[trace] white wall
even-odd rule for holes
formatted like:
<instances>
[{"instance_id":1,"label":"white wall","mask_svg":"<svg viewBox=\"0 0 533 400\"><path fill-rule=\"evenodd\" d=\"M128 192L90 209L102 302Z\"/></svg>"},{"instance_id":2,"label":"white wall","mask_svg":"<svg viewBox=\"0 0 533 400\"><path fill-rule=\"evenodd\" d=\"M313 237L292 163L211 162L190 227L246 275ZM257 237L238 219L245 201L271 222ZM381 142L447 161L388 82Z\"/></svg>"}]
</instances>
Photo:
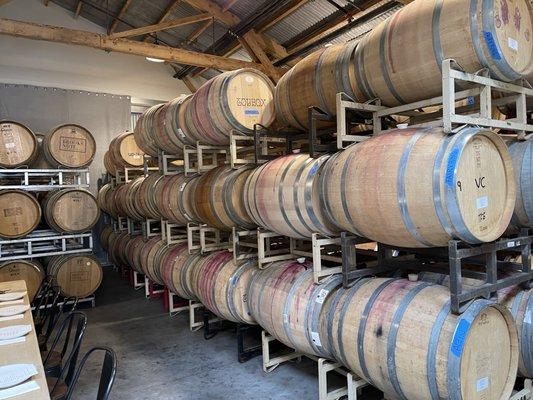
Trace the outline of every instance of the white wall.
<instances>
[{"instance_id":1,"label":"white wall","mask_svg":"<svg viewBox=\"0 0 533 400\"><path fill-rule=\"evenodd\" d=\"M189 91L182 82L172 77L174 71L170 66L149 62L142 57L116 53L107 53L103 51L80 46L76 46L4 36L0 36L0 83L19 83L42 86L84 90L132 96L134 104L139 99L169 100ZM0 17L84 30L101 33L105 33L104 29L83 18L75 19L72 13L50 2L46 8L41 0L13 0L0 7Z\"/></svg>"}]
</instances>

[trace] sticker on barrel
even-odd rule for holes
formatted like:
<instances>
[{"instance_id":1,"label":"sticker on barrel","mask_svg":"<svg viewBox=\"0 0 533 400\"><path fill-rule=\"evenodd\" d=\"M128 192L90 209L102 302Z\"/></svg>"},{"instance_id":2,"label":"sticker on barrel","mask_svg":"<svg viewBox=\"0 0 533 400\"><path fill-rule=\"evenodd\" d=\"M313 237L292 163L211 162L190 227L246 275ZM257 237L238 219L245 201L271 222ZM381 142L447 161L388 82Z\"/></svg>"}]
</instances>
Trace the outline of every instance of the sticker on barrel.
<instances>
[{"instance_id":1,"label":"sticker on barrel","mask_svg":"<svg viewBox=\"0 0 533 400\"><path fill-rule=\"evenodd\" d=\"M471 323L463 319L461 319L458 324L455 331L451 345L451 351L454 356L459 357L461 356L464 346L470 327Z\"/></svg>"}]
</instances>

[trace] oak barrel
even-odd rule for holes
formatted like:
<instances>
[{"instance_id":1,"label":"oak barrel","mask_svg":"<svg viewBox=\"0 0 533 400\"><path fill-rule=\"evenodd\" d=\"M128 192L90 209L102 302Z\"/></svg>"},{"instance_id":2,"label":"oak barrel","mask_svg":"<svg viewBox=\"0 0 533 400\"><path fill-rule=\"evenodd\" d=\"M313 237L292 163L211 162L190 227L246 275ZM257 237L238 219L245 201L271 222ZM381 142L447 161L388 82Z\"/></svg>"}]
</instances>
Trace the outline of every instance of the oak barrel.
<instances>
[{"instance_id":1,"label":"oak barrel","mask_svg":"<svg viewBox=\"0 0 533 400\"><path fill-rule=\"evenodd\" d=\"M158 235L145 242L140 251L140 267L144 274L152 281L159 284L163 284L160 271L161 265L160 258L162 250L167 246L166 241L161 240L163 239Z\"/></svg>"},{"instance_id":2,"label":"oak barrel","mask_svg":"<svg viewBox=\"0 0 533 400\"><path fill-rule=\"evenodd\" d=\"M533 139L525 141L514 141L508 144L513 163L515 176L517 187L517 196L514 213L513 217L511 221L511 225L518 228L533 228Z\"/></svg>"},{"instance_id":3,"label":"oak barrel","mask_svg":"<svg viewBox=\"0 0 533 400\"><path fill-rule=\"evenodd\" d=\"M280 157L261 166L253 171L247 179L244 190L244 202L247 212L257 225L286 236L297 238L310 238L314 232L329 236L336 233L337 229L324 217L323 208L320 204L318 181L328 156L323 156L314 160L305 154L297 154Z\"/></svg>"},{"instance_id":4,"label":"oak barrel","mask_svg":"<svg viewBox=\"0 0 533 400\"><path fill-rule=\"evenodd\" d=\"M213 145L229 145L229 133L233 130L246 135L253 135L254 124L260 124L267 127L274 122L275 114L273 96L274 86L268 77L259 71L252 69L241 69L225 72L204 83L184 105L186 118L191 118L182 128L185 132L185 136L192 138L196 137L199 141Z\"/></svg>"},{"instance_id":5,"label":"oak barrel","mask_svg":"<svg viewBox=\"0 0 533 400\"><path fill-rule=\"evenodd\" d=\"M101 284L103 272L99 261L93 255L85 254L74 254L72 255L64 255L52 257L49 261L47 268L47 273L54 278L60 289L61 294L66 297L76 297L81 298L86 297L94 293Z\"/></svg>"},{"instance_id":6,"label":"oak barrel","mask_svg":"<svg viewBox=\"0 0 533 400\"><path fill-rule=\"evenodd\" d=\"M144 162L144 152L140 149L135 140L134 133L132 132L123 132L117 136L110 142L108 154L109 160L116 168L135 168L142 167Z\"/></svg>"},{"instance_id":7,"label":"oak barrel","mask_svg":"<svg viewBox=\"0 0 533 400\"><path fill-rule=\"evenodd\" d=\"M105 170L114 177L116 177L117 172L118 168L113 162L110 155L109 150L104 153L103 161Z\"/></svg>"},{"instance_id":8,"label":"oak barrel","mask_svg":"<svg viewBox=\"0 0 533 400\"><path fill-rule=\"evenodd\" d=\"M26 166L30 165L37 155L38 149L38 144L36 136L29 128L18 122L2 120L0 123L0 167L5 168L16 168L22 166Z\"/></svg>"},{"instance_id":9,"label":"oak barrel","mask_svg":"<svg viewBox=\"0 0 533 400\"><path fill-rule=\"evenodd\" d=\"M44 270L41 264L34 260L18 260L16 261L11 261L0 264L0 282L4 282L20 280L25 280L30 301L32 301L36 294L45 276Z\"/></svg>"},{"instance_id":10,"label":"oak barrel","mask_svg":"<svg viewBox=\"0 0 533 400\"><path fill-rule=\"evenodd\" d=\"M187 243L172 245L167 248L161 258L161 276L165 286L173 293L184 299L193 300L197 301L198 299L192 284L193 274L203 257L198 251L189 253Z\"/></svg>"},{"instance_id":11,"label":"oak barrel","mask_svg":"<svg viewBox=\"0 0 533 400\"><path fill-rule=\"evenodd\" d=\"M77 233L90 231L93 226L97 223L100 216L100 212L96 198L88 191L81 189L63 189L50 193L44 200L42 206L47 224L53 229L59 232L72 233Z\"/></svg>"},{"instance_id":12,"label":"oak barrel","mask_svg":"<svg viewBox=\"0 0 533 400\"><path fill-rule=\"evenodd\" d=\"M136 194L127 194L134 200L136 209L140 212L141 215L148 219L161 219L161 214L158 205L154 196L158 183L163 179L163 176L158 174L151 174L145 177L138 178L140 183Z\"/></svg>"},{"instance_id":13,"label":"oak barrel","mask_svg":"<svg viewBox=\"0 0 533 400\"><path fill-rule=\"evenodd\" d=\"M184 226L189 222L196 222L196 214L192 210L197 208L194 202L193 193L186 189L188 184L193 180L198 180L199 176L186 176L182 173L165 176L158 181L153 191L153 202L157 205L158 211L162 217L164 219L171 223Z\"/></svg>"},{"instance_id":14,"label":"oak barrel","mask_svg":"<svg viewBox=\"0 0 533 400\"><path fill-rule=\"evenodd\" d=\"M109 244L109 238L113 231L113 228L109 226L106 226L101 230L100 235L100 243L103 249L107 252L109 248L108 246Z\"/></svg>"},{"instance_id":15,"label":"oak barrel","mask_svg":"<svg viewBox=\"0 0 533 400\"><path fill-rule=\"evenodd\" d=\"M406 279L362 279L349 289L340 289L328 304L330 308L322 314L322 338L328 338L336 359L363 379L384 392L389 398L406 398L412 400L442 399L475 400L486 399L496 400L510 398L515 381L518 360L517 335L510 312L502 306L486 300L476 300L461 316L450 314L449 290L441 286L423 282L411 282Z\"/></svg>"},{"instance_id":16,"label":"oak barrel","mask_svg":"<svg viewBox=\"0 0 533 400\"><path fill-rule=\"evenodd\" d=\"M336 93L343 92L354 98L356 86L355 77L355 66L353 59L356 46L356 41L345 45L336 45L323 48L312 53L299 62L285 74L280 79L275 89L275 98L276 116L281 125L288 126L304 130L308 129L308 113L309 107L317 107L329 116L336 116Z\"/></svg>"},{"instance_id":17,"label":"oak barrel","mask_svg":"<svg viewBox=\"0 0 533 400\"><path fill-rule=\"evenodd\" d=\"M142 235L132 235L127 248L127 253L125 254L127 261L128 266L132 268L135 271L142 274L142 270L140 267L140 254L145 241Z\"/></svg>"},{"instance_id":18,"label":"oak barrel","mask_svg":"<svg viewBox=\"0 0 533 400\"><path fill-rule=\"evenodd\" d=\"M258 270L251 260L235 262L232 253L228 251L220 251L204 256L197 267L199 276L195 289L196 295L203 305L219 317L223 319L238 323L251 324L255 324L255 321L251 315L248 304L249 292L249 285L252 278Z\"/></svg>"},{"instance_id":19,"label":"oak barrel","mask_svg":"<svg viewBox=\"0 0 533 400\"><path fill-rule=\"evenodd\" d=\"M0 237L7 239L13 239L25 236L33 231L39 223L41 218L41 208L35 197L30 193L20 190L0 190Z\"/></svg>"},{"instance_id":20,"label":"oak barrel","mask_svg":"<svg viewBox=\"0 0 533 400\"><path fill-rule=\"evenodd\" d=\"M327 160L320 182L323 204L329 219L341 229L375 241L401 247L429 247L446 246L451 238L460 239L470 243L489 242L498 239L507 228L513 212L516 196L516 188L510 155L503 141L496 133L480 128L466 128L451 136L444 135L441 128L394 130L350 147Z\"/></svg>"},{"instance_id":21,"label":"oak barrel","mask_svg":"<svg viewBox=\"0 0 533 400\"><path fill-rule=\"evenodd\" d=\"M196 147L197 139L193 132L188 131L185 119L185 106L188 102L191 96L183 96L172 100L163 105L156 114L155 119L155 128L153 131L153 138L158 148L169 154L179 155L183 154L183 150L184 146L189 146Z\"/></svg>"},{"instance_id":22,"label":"oak barrel","mask_svg":"<svg viewBox=\"0 0 533 400\"><path fill-rule=\"evenodd\" d=\"M44 138L42 144L43 153L49 163L56 167L77 168L82 168L91 164L96 152L96 143L94 138L90 132L82 126L74 124L66 124L55 128L48 134Z\"/></svg>"},{"instance_id":23,"label":"oak barrel","mask_svg":"<svg viewBox=\"0 0 533 400\"><path fill-rule=\"evenodd\" d=\"M155 120L156 114L161 107L165 104L163 103L151 107L142 114L139 118L134 129L134 135L135 141L140 149L146 154L153 157L158 157L158 148L156 143L153 138L155 126Z\"/></svg>"},{"instance_id":24,"label":"oak barrel","mask_svg":"<svg viewBox=\"0 0 533 400\"><path fill-rule=\"evenodd\" d=\"M195 202L199 216L202 222L210 226L223 230L230 230L234 227L250 229L256 226L252 221L246 210L244 203L244 188L246 180L252 171L250 166L246 166L234 169L228 166L222 166L213 169L202 175L199 180L195 192Z\"/></svg>"}]
</instances>

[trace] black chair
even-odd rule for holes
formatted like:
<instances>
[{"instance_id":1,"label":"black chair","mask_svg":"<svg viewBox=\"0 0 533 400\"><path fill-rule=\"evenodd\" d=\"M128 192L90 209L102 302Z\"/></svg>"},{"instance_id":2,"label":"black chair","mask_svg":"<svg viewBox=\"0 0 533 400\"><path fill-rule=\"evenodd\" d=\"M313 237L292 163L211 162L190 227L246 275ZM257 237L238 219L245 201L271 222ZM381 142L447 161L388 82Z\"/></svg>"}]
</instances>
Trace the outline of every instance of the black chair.
<instances>
[{"instance_id":1,"label":"black chair","mask_svg":"<svg viewBox=\"0 0 533 400\"><path fill-rule=\"evenodd\" d=\"M50 335L55 327L60 317L61 312L61 308L59 304L60 296L59 288L52 286L47 289L47 291L42 293L42 297L39 300L34 311L34 315L35 331L37 336L40 349L42 351L46 350L46 345Z\"/></svg>"},{"instance_id":2,"label":"black chair","mask_svg":"<svg viewBox=\"0 0 533 400\"><path fill-rule=\"evenodd\" d=\"M55 300L53 304L50 308L49 314L45 323L46 327L45 331L38 336L39 347L41 351L46 351L47 347L48 341L52 333L55 329L59 321L61 316L66 310L67 306L71 306L69 311L72 312L76 311L78 304L79 299L76 297L71 297L69 298L64 298L62 302Z\"/></svg>"},{"instance_id":3,"label":"black chair","mask_svg":"<svg viewBox=\"0 0 533 400\"><path fill-rule=\"evenodd\" d=\"M67 395L65 400L74 400L73 394L80 375L84 367L86 362L91 355L98 351L104 352L105 354L101 372L99 386L96 400L107 400L110 394L115 378L117 366L117 360L115 352L111 348L105 347L95 347L90 350L84 355L69 386Z\"/></svg>"},{"instance_id":4,"label":"black chair","mask_svg":"<svg viewBox=\"0 0 533 400\"><path fill-rule=\"evenodd\" d=\"M86 315L80 312L71 312L62 322L58 330L53 343L44 359L43 364L49 387L50 393L58 395L62 393L66 396L66 390L72 379L74 374L81 344L87 324L87 319ZM58 351L61 340L62 342L62 348ZM73 332L74 338L70 339ZM60 380L65 376L64 381ZM56 396L51 397L56 398Z\"/></svg>"}]
</instances>

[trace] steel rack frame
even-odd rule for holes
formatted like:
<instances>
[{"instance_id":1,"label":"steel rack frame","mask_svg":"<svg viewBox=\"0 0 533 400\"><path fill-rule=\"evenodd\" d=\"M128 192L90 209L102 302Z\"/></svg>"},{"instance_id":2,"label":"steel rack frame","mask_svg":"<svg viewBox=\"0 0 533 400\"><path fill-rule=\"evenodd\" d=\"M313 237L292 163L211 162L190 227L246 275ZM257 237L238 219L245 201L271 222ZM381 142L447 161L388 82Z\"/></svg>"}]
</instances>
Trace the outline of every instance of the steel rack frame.
<instances>
[{"instance_id":1,"label":"steel rack frame","mask_svg":"<svg viewBox=\"0 0 533 400\"><path fill-rule=\"evenodd\" d=\"M145 287L146 277L143 275L132 269L130 269L130 282L134 289L134 290L138 290L144 287Z\"/></svg>"},{"instance_id":2,"label":"steel rack frame","mask_svg":"<svg viewBox=\"0 0 533 400\"><path fill-rule=\"evenodd\" d=\"M343 258L343 285L348 288L361 278L408 269L424 271L432 268L420 261L448 261L450 281L450 303L451 311L455 314L460 314L465 311L472 301L477 298L493 298L497 291L503 288L515 285L521 285L529 289L533 278L533 272L531 268L531 249L533 241L533 236L527 236L527 230L523 230L518 237L502 239L494 242L472 245L456 240L451 240L447 248L415 249L409 249L378 244L378 259L377 266L358 268L354 247L355 241L354 237L343 236L342 246ZM462 269L464 260L477 260L484 269L482 277L486 283L473 289L464 290L461 282L462 276L467 273ZM520 271L510 276L498 279L498 269L513 263L498 261L497 253L511 251L521 253L522 263L513 265ZM398 251L413 255L418 259L415 261L396 258L393 253Z\"/></svg>"},{"instance_id":3,"label":"steel rack frame","mask_svg":"<svg viewBox=\"0 0 533 400\"><path fill-rule=\"evenodd\" d=\"M176 224L171 223L165 220L161 220L161 229L162 239L169 245L180 243L188 240L187 232L187 228L183 226Z\"/></svg>"},{"instance_id":4,"label":"steel rack frame","mask_svg":"<svg viewBox=\"0 0 533 400\"><path fill-rule=\"evenodd\" d=\"M205 308L203 304L197 301L189 300L189 327L191 332L198 331L204 327L204 316L203 311ZM208 320L209 323L213 323L218 321L218 318L213 318ZM202 311L202 315L200 319L197 318L198 311Z\"/></svg>"},{"instance_id":5,"label":"steel rack frame","mask_svg":"<svg viewBox=\"0 0 533 400\"><path fill-rule=\"evenodd\" d=\"M188 250L191 255L192 253L190 252L201 249L200 234L200 232L201 224L192 223L188 223L187 226L187 236Z\"/></svg>"},{"instance_id":6,"label":"steel rack frame","mask_svg":"<svg viewBox=\"0 0 533 400\"><path fill-rule=\"evenodd\" d=\"M117 219L113 219L112 221L113 229L115 232L128 231L129 227L128 220L128 218L120 216L118 216Z\"/></svg>"},{"instance_id":7,"label":"steel rack frame","mask_svg":"<svg viewBox=\"0 0 533 400\"><path fill-rule=\"evenodd\" d=\"M144 279L145 295L146 298L151 298L149 299L162 297L165 291L165 289L160 285L152 281L147 277L145 275Z\"/></svg>"},{"instance_id":8,"label":"steel rack frame","mask_svg":"<svg viewBox=\"0 0 533 400\"><path fill-rule=\"evenodd\" d=\"M87 189L90 185L90 174L88 169L0 169L0 179L19 179L20 183L16 184L2 185L1 188L6 190L11 189L17 189L31 191L48 191L69 188L82 188ZM48 183L43 184L42 181L46 179Z\"/></svg>"},{"instance_id":9,"label":"steel rack frame","mask_svg":"<svg viewBox=\"0 0 533 400\"><path fill-rule=\"evenodd\" d=\"M0 240L0 261L5 261L27 259L64 254L83 253L89 253L93 251L94 244L91 232L76 234L64 234L49 230L39 230L33 232L22 239Z\"/></svg>"},{"instance_id":10,"label":"steel rack frame","mask_svg":"<svg viewBox=\"0 0 533 400\"><path fill-rule=\"evenodd\" d=\"M257 230L241 230L236 227L232 227L231 251L233 252L234 260L236 261L257 258L258 243L257 240Z\"/></svg>"},{"instance_id":11,"label":"steel rack frame","mask_svg":"<svg viewBox=\"0 0 533 400\"><path fill-rule=\"evenodd\" d=\"M521 390L511 396L510 400L532 400L533 398L533 380L531 379L525 379L524 382L524 389Z\"/></svg>"},{"instance_id":12,"label":"steel rack frame","mask_svg":"<svg viewBox=\"0 0 533 400\"><path fill-rule=\"evenodd\" d=\"M190 306L188 301L183 299L166 288L163 298L165 308L169 314L171 318L179 314L183 311L188 311ZM176 300L179 301L186 302L187 305L176 306Z\"/></svg>"},{"instance_id":13,"label":"steel rack frame","mask_svg":"<svg viewBox=\"0 0 533 400\"><path fill-rule=\"evenodd\" d=\"M383 119L393 116L404 116L412 120L410 126L442 127L446 133L452 133L455 127L465 125L471 125L502 129L515 132L519 139L525 139L533 134L533 125L527 123L527 110L526 101L533 98L533 90L527 81L523 80L519 83L508 83L491 78L486 68L475 73L466 72L457 62L451 59L447 59L442 61L442 95L420 101L394 107L383 107L378 98L366 103L358 103L349 98L345 93L337 93L337 135L338 145L341 149L345 141L357 142L365 139L349 134L349 119L346 115L347 111L367 114L367 121L373 123L373 135L380 135L383 131ZM492 112L492 106L513 106L516 110L516 117L503 121L493 117ZM442 110L436 112L426 113L418 110L428 107L442 106ZM465 100L470 104L466 106L456 107L456 101ZM456 91L456 87L470 86L470 89ZM502 93L501 97L492 99L493 92Z\"/></svg>"},{"instance_id":14,"label":"steel rack frame","mask_svg":"<svg viewBox=\"0 0 533 400\"><path fill-rule=\"evenodd\" d=\"M196 147L188 146L184 146L183 163L184 161L184 171L185 175L189 175L206 172L220 165L222 159L227 160L229 148L224 146L219 146L207 145L197 142Z\"/></svg>"},{"instance_id":15,"label":"steel rack frame","mask_svg":"<svg viewBox=\"0 0 533 400\"><path fill-rule=\"evenodd\" d=\"M298 131L272 131L260 124L254 124L254 163L257 165L273 160L284 154L291 154L293 150L293 143L298 140L306 139L308 135Z\"/></svg>"},{"instance_id":16,"label":"steel rack frame","mask_svg":"<svg viewBox=\"0 0 533 400\"><path fill-rule=\"evenodd\" d=\"M231 246L231 234L228 232L222 231L216 228L210 227L206 225L200 225L199 232L200 248L200 252L204 254L215 251L222 250L228 250Z\"/></svg>"},{"instance_id":17,"label":"steel rack frame","mask_svg":"<svg viewBox=\"0 0 533 400\"><path fill-rule=\"evenodd\" d=\"M183 156L172 155L165 152L159 149L158 159L157 157L158 165L158 169L161 174L166 175L172 175L184 172L184 165ZM181 165L175 165L176 162Z\"/></svg>"}]
</instances>

